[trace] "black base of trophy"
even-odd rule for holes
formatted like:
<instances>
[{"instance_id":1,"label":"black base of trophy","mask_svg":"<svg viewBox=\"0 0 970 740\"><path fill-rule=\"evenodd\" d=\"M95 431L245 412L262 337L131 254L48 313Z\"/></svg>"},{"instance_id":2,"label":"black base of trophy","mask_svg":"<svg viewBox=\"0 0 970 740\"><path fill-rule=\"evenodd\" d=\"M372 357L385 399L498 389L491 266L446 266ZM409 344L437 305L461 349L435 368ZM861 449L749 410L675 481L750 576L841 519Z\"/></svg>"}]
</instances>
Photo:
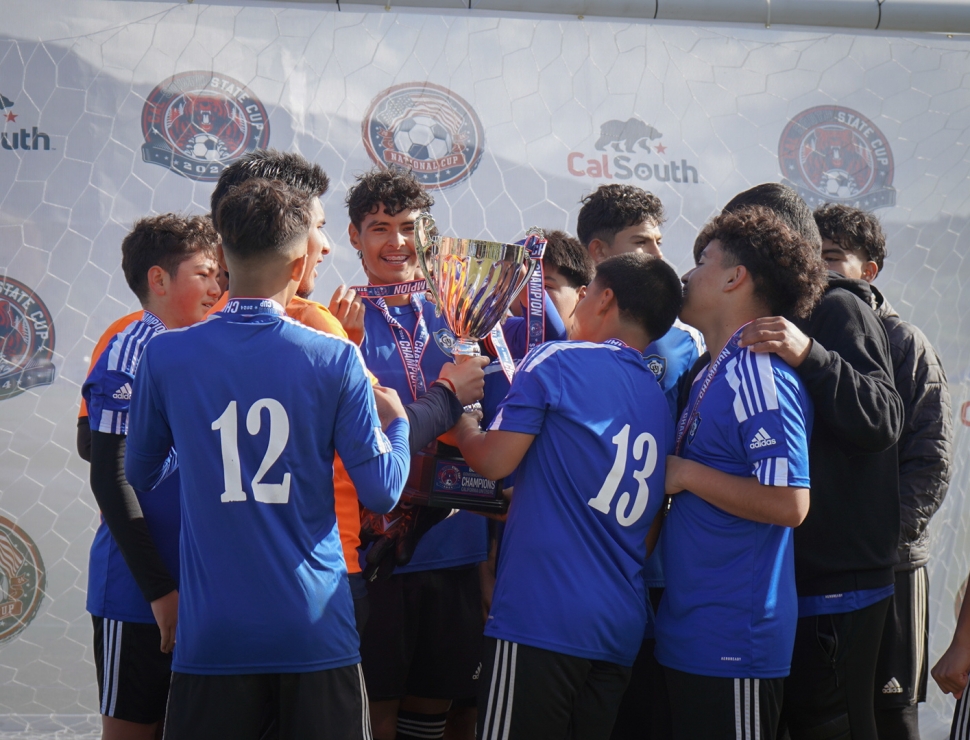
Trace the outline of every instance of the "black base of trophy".
<instances>
[{"instance_id":1,"label":"black base of trophy","mask_svg":"<svg viewBox=\"0 0 970 740\"><path fill-rule=\"evenodd\" d=\"M409 503L441 508L459 509L503 515L508 509L509 501L502 494L502 484L485 478L472 470L460 456L435 455L424 452L420 452L412 456L410 473L401 499Z\"/></svg>"}]
</instances>

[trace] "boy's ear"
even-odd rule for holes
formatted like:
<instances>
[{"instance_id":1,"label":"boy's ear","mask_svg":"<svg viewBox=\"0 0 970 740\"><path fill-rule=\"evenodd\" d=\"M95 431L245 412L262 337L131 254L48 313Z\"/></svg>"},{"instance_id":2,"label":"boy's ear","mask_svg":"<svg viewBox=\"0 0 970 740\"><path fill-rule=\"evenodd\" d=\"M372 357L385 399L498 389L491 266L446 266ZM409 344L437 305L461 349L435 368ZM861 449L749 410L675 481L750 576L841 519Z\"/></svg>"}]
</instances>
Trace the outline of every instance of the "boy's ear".
<instances>
[{"instance_id":1,"label":"boy's ear","mask_svg":"<svg viewBox=\"0 0 970 740\"><path fill-rule=\"evenodd\" d=\"M304 274L308 258L308 255L305 251L302 255L292 261L291 266L291 271L290 280L298 283L301 282Z\"/></svg>"},{"instance_id":2,"label":"boy's ear","mask_svg":"<svg viewBox=\"0 0 970 740\"><path fill-rule=\"evenodd\" d=\"M867 283L872 283L878 275L879 269L878 264L870 260L863 263L863 273L862 277Z\"/></svg>"},{"instance_id":3,"label":"boy's ear","mask_svg":"<svg viewBox=\"0 0 970 740\"><path fill-rule=\"evenodd\" d=\"M588 246L588 251L594 263L598 264L606 259L608 255L605 251L609 249L609 245L604 241L595 237L590 242Z\"/></svg>"},{"instance_id":4,"label":"boy's ear","mask_svg":"<svg viewBox=\"0 0 970 740\"><path fill-rule=\"evenodd\" d=\"M165 270L156 264L150 268L147 274L147 279L149 291L153 294L160 297L166 295L171 278Z\"/></svg>"},{"instance_id":5,"label":"boy's ear","mask_svg":"<svg viewBox=\"0 0 970 740\"><path fill-rule=\"evenodd\" d=\"M615 294L611 288L607 287L602 290L599 295L596 307L596 315L605 315L615 306L617 306Z\"/></svg>"},{"instance_id":6,"label":"boy's ear","mask_svg":"<svg viewBox=\"0 0 970 740\"><path fill-rule=\"evenodd\" d=\"M360 250L359 241L359 231L355 225L352 222L348 224L348 234L351 244L354 249Z\"/></svg>"},{"instance_id":7,"label":"boy's ear","mask_svg":"<svg viewBox=\"0 0 970 740\"><path fill-rule=\"evenodd\" d=\"M724 287L725 292L730 292L751 281L751 276L746 267L739 264L734 267Z\"/></svg>"}]
</instances>

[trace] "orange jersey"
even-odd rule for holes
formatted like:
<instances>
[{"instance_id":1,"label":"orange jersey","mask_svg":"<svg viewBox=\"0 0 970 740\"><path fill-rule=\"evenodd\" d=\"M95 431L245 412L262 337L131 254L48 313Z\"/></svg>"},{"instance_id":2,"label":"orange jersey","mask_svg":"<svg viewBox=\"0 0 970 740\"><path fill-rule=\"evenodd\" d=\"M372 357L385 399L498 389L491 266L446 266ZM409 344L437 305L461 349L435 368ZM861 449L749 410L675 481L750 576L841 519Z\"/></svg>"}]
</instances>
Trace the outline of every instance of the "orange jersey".
<instances>
[{"instance_id":1,"label":"orange jersey","mask_svg":"<svg viewBox=\"0 0 970 740\"><path fill-rule=\"evenodd\" d=\"M141 319L143 315L143 311L139 310L116 320L109 326L98 340L92 353L89 369L89 374L112 338L133 322ZM78 418L88 416L86 402L82 396Z\"/></svg>"}]
</instances>

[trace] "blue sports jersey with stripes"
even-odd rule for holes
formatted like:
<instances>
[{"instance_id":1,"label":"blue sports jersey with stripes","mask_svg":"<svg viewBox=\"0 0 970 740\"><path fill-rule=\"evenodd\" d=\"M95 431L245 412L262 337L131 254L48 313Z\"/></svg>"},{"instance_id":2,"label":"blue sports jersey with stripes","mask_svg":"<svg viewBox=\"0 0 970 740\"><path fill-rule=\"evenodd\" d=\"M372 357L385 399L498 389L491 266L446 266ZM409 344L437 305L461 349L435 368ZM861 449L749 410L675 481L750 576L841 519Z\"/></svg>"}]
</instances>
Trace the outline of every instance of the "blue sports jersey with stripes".
<instances>
[{"instance_id":1,"label":"blue sports jersey with stripes","mask_svg":"<svg viewBox=\"0 0 970 740\"><path fill-rule=\"evenodd\" d=\"M499 559L497 581L485 632L489 636L578 657L631 666L640 646L647 617L642 570L646 554L645 538L663 500L666 456L672 449L672 424L662 391L640 351L611 340L604 344L570 341L537 346L523 361L490 429L536 435L519 468Z\"/></svg>"},{"instance_id":2,"label":"blue sports jersey with stripes","mask_svg":"<svg viewBox=\"0 0 970 740\"><path fill-rule=\"evenodd\" d=\"M391 443L383 433L361 354L352 342L319 332L286 317L281 305L264 299L231 299L223 311L194 326L160 334L145 349L133 389L125 469L132 482L152 481L164 450L175 444L182 473L181 588L173 671L198 674L291 673L318 671L360 662L352 601L334 510L333 459L336 450L349 471L391 451ZM362 503L383 510L389 492L363 487L357 491Z\"/></svg>"},{"instance_id":3,"label":"blue sports jersey with stripes","mask_svg":"<svg viewBox=\"0 0 970 740\"><path fill-rule=\"evenodd\" d=\"M737 678L776 678L788 675L798 615L791 528L749 521L725 512L686 490L674 496L660 539L667 583L656 622L656 658L661 664L690 674ZM723 360L687 428L680 456L736 476L756 476L762 485L809 488L808 446L813 412L809 396L795 372L777 356L736 348ZM694 383L685 415L690 415L707 373L705 369Z\"/></svg>"},{"instance_id":4,"label":"blue sports jersey with stripes","mask_svg":"<svg viewBox=\"0 0 970 740\"><path fill-rule=\"evenodd\" d=\"M146 310L142 319L132 323L112 338L90 372L82 388L82 393L87 405L91 430L107 434L127 435L128 413L134 379L143 352L149 340L166 329L161 321ZM138 587L113 537L102 518L90 550L86 609L93 615L119 621L154 624L155 620L149 604ZM177 584L179 576L179 560L178 555L180 522L179 475L177 470L150 493L136 492L148 528L160 557Z\"/></svg>"}]
</instances>

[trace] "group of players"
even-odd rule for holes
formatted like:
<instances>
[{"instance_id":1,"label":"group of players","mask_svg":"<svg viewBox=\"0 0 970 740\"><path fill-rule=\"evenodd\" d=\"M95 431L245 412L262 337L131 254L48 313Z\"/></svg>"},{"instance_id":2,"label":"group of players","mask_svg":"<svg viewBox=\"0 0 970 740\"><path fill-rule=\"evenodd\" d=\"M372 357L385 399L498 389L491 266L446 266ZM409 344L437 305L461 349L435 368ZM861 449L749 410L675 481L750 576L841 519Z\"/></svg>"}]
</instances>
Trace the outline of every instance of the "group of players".
<instances>
[{"instance_id":1,"label":"group of players","mask_svg":"<svg viewBox=\"0 0 970 740\"><path fill-rule=\"evenodd\" d=\"M916 708L926 689L926 527L948 484L951 428L946 383L938 358L920 331L900 320L872 284L885 257L885 240L874 216L843 206L809 207L788 187L768 183L737 195L700 233L694 245L695 267L680 279L661 257L662 204L655 196L632 186L604 185L584 199L574 238L550 231L545 255L543 308L538 317L517 305L502 327L518 369L510 381L490 354L456 364L450 354L455 338L424 293L389 290L417 279L414 220L434 202L407 171L375 169L359 177L347 195L350 242L359 253L369 286L337 289L328 308L310 299L319 264L329 251L322 203L328 176L298 155L265 150L228 166L211 196L211 217L164 215L140 220L122 244L122 270L144 309L113 324L97 345L84 389L78 440L104 520L92 545L88 591L105 738L275 738L813 738L916 738ZM506 521L399 502L412 454L454 445L477 473L505 483L512 501ZM954 655L944 683L966 668Z\"/></svg>"}]
</instances>

